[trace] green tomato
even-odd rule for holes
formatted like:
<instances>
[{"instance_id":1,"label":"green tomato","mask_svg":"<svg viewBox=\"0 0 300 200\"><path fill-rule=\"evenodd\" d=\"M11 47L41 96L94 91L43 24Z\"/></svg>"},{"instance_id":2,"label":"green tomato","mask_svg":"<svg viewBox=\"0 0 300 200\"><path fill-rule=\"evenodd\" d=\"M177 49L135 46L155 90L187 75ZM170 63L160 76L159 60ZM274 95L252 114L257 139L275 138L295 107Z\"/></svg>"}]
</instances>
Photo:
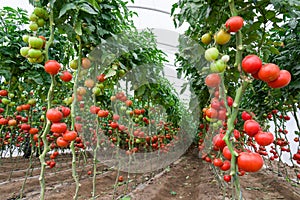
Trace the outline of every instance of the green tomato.
<instances>
[{"instance_id":1,"label":"green tomato","mask_svg":"<svg viewBox=\"0 0 300 200\"><path fill-rule=\"evenodd\" d=\"M38 58L42 56L42 52L40 50L34 49L30 49L28 52L28 57L33 58Z\"/></svg>"},{"instance_id":2,"label":"green tomato","mask_svg":"<svg viewBox=\"0 0 300 200\"><path fill-rule=\"evenodd\" d=\"M27 35L23 35L22 38L23 41L27 43L28 43L29 37L31 36Z\"/></svg>"},{"instance_id":3,"label":"green tomato","mask_svg":"<svg viewBox=\"0 0 300 200\"><path fill-rule=\"evenodd\" d=\"M29 99L28 102L28 104L33 105L37 104L36 103L36 99Z\"/></svg>"},{"instance_id":4,"label":"green tomato","mask_svg":"<svg viewBox=\"0 0 300 200\"><path fill-rule=\"evenodd\" d=\"M37 16L33 13L29 16L29 20L33 22L36 22L38 20L38 16Z\"/></svg>"},{"instance_id":5,"label":"green tomato","mask_svg":"<svg viewBox=\"0 0 300 200\"><path fill-rule=\"evenodd\" d=\"M35 60L37 61L35 62L40 63L44 61L44 56L42 55Z\"/></svg>"},{"instance_id":6,"label":"green tomato","mask_svg":"<svg viewBox=\"0 0 300 200\"><path fill-rule=\"evenodd\" d=\"M136 145L137 144L141 143L141 141L138 137L135 141Z\"/></svg>"},{"instance_id":7,"label":"green tomato","mask_svg":"<svg viewBox=\"0 0 300 200\"><path fill-rule=\"evenodd\" d=\"M44 40L40 38L36 37L29 37L28 41L29 43L29 45L31 48L40 49L42 48L44 44Z\"/></svg>"},{"instance_id":8,"label":"green tomato","mask_svg":"<svg viewBox=\"0 0 300 200\"><path fill-rule=\"evenodd\" d=\"M76 70L78 67L78 61L77 60L73 60L69 63L71 64L69 65L71 69Z\"/></svg>"},{"instance_id":9,"label":"green tomato","mask_svg":"<svg viewBox=\"0 0 300 200\"><path fill-rule=\"evenodd\" d=\"M93 94L97 96L101 94L101 89L97 87L94 87L92 90Z\"/></svg>"},{"instance_id":10,"label":"green tomato","mask_svg":"<svg viewBox=\"0 0 300 200\"><path fill-rule=\"evenodd\" d=\"M10 102L9 105L11 107L15 106L16 104L16 102Z\"/></svg>"},{"instance_id":11,"label":"green tomato","mask_svg":"<svg viewBox=\"0 0 300 200\"><path fill-rule=\"evenodd\" d=\"M31 49L28 47L23 47L20 49L20 53L23 57L27 57L28 53L28 51Z\"/></svg>"},{"instance_id":12,"label":"green tomato","mask_svg":"<svg viewBox=\"0 0 300 200\"><path fill-rule=\"evenodd\" d=\"M45 24L45 20L43 18L39 18L37 21L37 23L39 27L43 27Z\"/></svg>"},{"instance_id":13,"label":"green tomato","mask_svg":"<svg viewBox=\"0 0 300 200\"><path fill-rule=\"evenodd\" d=\"M43 8L39 7L35 7L33 13L37 16L41 18L42 18L46 17L44 16L45 14L45 10Z\"/></svg>"},{"instance_id":14,"label":"green tomato","mask_svg":"<svg viewBox=\"0 0 300 200\"><path fill-rule=\"evenodd\" d=\"M38 29L38 24L36 22L32 22L29 26L29 29L32 31L37 31Z\"/></svg>"},{"instance_id":15,"label":"green tomato","mask_svg":"<svg viewBox=\"0 0 300 200\"><path fill-rule=\"evenodd\" d=\"M14 98L15 95L13 93L9 93L8 96L10 99Z\"/></svg>"},{"instance_id":16,"label":"green tomato","mask_svg":"<svg viewBox=\"0 0 300 200\"><path fill-rule=\"evenodd\" d=\"M224 71L226 67L226 63L222 60L220 60L222 59L218 60L215 62L211 63L210 68L211 72L216 73L220 73Z\"/></svg>"},{"instance_id":17,"label":"green tomato","mask_svg":"<svg viewBox=\"0 0 300 200\"><path fill-rule=\"evenodd\" d=\"M208 61L213 61L217 59L219 55L219 52L217 48L213 47L210 48L205 51L205 59Z\"/></svg>"},{"instance_id":18,"label":"green tomato","mask_svg":"<svg viewBox=\"0 0 300 200\"><path fill-rule=\"evenodd\" d=\"M6 98L2 98L2 102L4 105L8 105L11 101L10 100Z\"/></svg>"}]
</instances>

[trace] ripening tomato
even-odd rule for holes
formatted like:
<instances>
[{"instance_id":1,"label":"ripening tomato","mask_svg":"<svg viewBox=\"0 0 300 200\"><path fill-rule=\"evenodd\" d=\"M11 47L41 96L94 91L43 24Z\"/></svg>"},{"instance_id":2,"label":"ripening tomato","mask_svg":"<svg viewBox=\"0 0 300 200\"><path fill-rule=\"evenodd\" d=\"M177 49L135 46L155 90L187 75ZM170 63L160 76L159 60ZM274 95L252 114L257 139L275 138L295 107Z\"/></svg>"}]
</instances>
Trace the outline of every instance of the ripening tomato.
<instances>
[{"instance_id":1,"label":"ripening tomato","mask_svg":"<svg viewBox=\"0 0 300 200\"><path fill-rule=\"evenodd\" d=\"M274 141L274 136L271 132L267 132L259 131L255 136L255 140L259 145L263 146L267 146L273 143Z\"/></svg>"},{"instance_id":2,"label":"ripening tomato","mask_svg":"<svg viewBox=\"0 0 300 200\"><path fill-rule=\"evenodd\" d=\"M54 123L60 122L60 121L63 117L63 113L59 111L59 110L55 108L52 108L48 110L46 114L47 119Z\"/></svg>"},{"instance_id":3,"label":"ripening tomato","mask_svg":"<svg viewBox=\"0 0 300 200\"><path fill-rule=\"evenodd\" d=\"M63 71L61 76L60 77L61 80L65 82L70 82L72 79L72 74L71 73L67 71Z\"/></svg>"},{"instance_id":4,"label":"ripening tomato","mask_svg":"<svg viewBox=\"0 0 300 200\"><path fill-rule=\"evenodd\" d=\"M223 29L219 30L221 31L218 31L214 37L217 44L223 45L228 43L230 41L231 37L231 36L228 32Z\"/></svg>"},{"instance_id":5,"label":"ripening tomato","mask_svg":"<svg viewBox=\"0 0 300 200\"><path fill-rule=\"evenodd\" d=\"M269 82L268 81L268 85L272 88L281 88L286 86L290 83L291 79L291 75L289 71L285 70L280 70L280 72L279 76L276 80Z\"/></svg>"},{"instance_id":6,"label":"ripening tomato","mask_svg":"<svg viewBox=\"0 0 300 200\"><path fill-rule=\"evenodd\" d=\"M228 30L228 32L235 32L239 31L242 27L244 22L243 18L239 16L235 16L231 17L226 21L225 26Z\"/></svg>"},{"instance_id":7,"label":"ripening tomato","mask_svg":"<svg viewBox=\"0 0 300 200\"><path fill-rule=\"evenodd\" d=\"M17 125L17 121L14 119L10 119L8 122L9 127L10 126L14 126Z\"/></svg>"},{"instance_id":8,"label":"ripening tomato","mask_svg":"<svg viewBox=\"0 0 300 200\"><path fill-rule=\"evenodd\" d=\"M82 67L85 69L87 69L91 67L91 61L87 58L82 58Z\"/></svg>"},{"instance_id":9,"label":"ripening tomato","mask_svg":"<svg viewBox=\"0 0 300 200\"><path fill-rule=\"evenodd\" d=\"M130 100L126 100L125 103L126 106L129 107L134 103Z\"/></svg>"},{"instance_id":10,"label":"ripening tomato","mask_svg":"<svg viewBox=\"0 0 300 200\"><path fill-rule=\"evenodd\" d=\"M259 79L263 81L268 83L269 82L274 81L279 77L280 73L280 68L276 65L272 63L268 63L268 64L263 65L259 71L258 74Z\"/></svg>"},{"instance_id":11,"label":"ripening tomato","mask_svg":"<svg viewBox=\"0 0 300 200\"><path fill-rule=\"evenodd\" d=\"M242 66L243 70L247 73L255 74L256 73L260 70L262 66L262 62L260 58L258 56L254 55L247 55L242 61Z\"/></svg>"},{"instance_id":12,"label":"ripening tomato","mask_svg":"<svg viewBox=\"0 0 300 200\"><path fill-rule=\"evenodd\" d=\"M77 132L75 131L68 131L68 130L64 133L63 134L63 139L69 142L75 140L77 136Z\"/></svg>"},{"instance_id":13,"label":"ripening tomato","mask_svg":"<svg viewBox=\"0 0 300 200\"><path fill-rule=\"evenodd\" d=\"M47 73L48 73L52 75L54 75L58 74L59 71L61 67L59 63L55 60L49 60L45 63L44 68Z\"/></svg>"},{"instance_id":14,"label":"ripening tomato","mask_svg":"<svg viewBox=\"0 0 300 200\"><path fill-rule=\"evenodd\" d=\"M241 152L238 157L237 160L237 164L239 168L240 169L245 171L246 172L255 172L259 171L262 167L264 162L263 163L263 159L261 155L257 153L249 152Z\"/></svg>"},{"instance_id":15,"label":"ripening tomato","mask_svg":"<svg viewBox=\"0 0 300 200\"><path fill-rule=\"evenodd\" d=\"M60 136L60 137L57 138L56 142L57 146L62 147L63 148L68 146L69 144L69 142L63 139L64 138Z\"/></svg>"},{"instance_id":16,"label":"ripening tomato","mask_svg":"<svg viewBox=\"0 0 300 200\"><path fill-rule=\"evenodd\" d=\"M260 127L259 123L254 120L247 120L246 122L245 120L244 126L244 130L248 136L249 135L250 137L254 137L257 134L260 129Z\"/></svg>"},{"instance_id":17,"label":"ripening tomato","mask_svg":"<svg viewBox=\"0 0 300 200\"><path fill-rule=\"evenodd\" d=\"M219 86L221 81L221 79L219 75L220 74L215 73L211 73L213 74L210 74L206 77L205 82L205 84L209 87L214 88Z\"/></svg>"}]
</instances>

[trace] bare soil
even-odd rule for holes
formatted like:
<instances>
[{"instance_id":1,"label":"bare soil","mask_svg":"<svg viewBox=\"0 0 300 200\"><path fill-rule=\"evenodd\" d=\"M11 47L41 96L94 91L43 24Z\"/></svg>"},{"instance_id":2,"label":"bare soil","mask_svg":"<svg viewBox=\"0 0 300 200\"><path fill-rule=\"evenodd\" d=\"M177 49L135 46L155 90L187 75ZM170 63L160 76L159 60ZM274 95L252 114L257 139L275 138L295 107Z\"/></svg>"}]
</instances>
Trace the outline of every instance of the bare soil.
<instances>
[{"instance_id":1,"label":"bare soil","mask_svg":"<svg viewBox=\"0 0 300 200\"><path fill-rule=\"evenodd\" d=\"M154 173L142 174L130 174L113 170L106 167L100 164L97 166L96 185L96 199L102 200L117 199L128 196L130 200L177 200L181 199L186 200L200 200L229 199L231 193L230 184L226 185L220 186L209 164L203 162L198 156L196 148L188 152L177 161L167 168ZM269 170L264 169L256 173L246 174L240 178L242 188L242 192L244 199L257 200L277 199L300 200L300 186L289 183ZM46 172L46 188L45 199L50 200L69 200L73 199L75 188L75 184L72 177L71 164L71 156L67 154L59 155L56 160L57 164L53 169L47 167ZM7 200L20 199L20 191L24 182L29 164L29 160L21 157L11 159L2 159L0 162L0 200ZM88 171L92 169L92 158L88 157L85 163L83 159L77 162L78 168L78 172L80 179L79 200L84 200L91 199L92 185L93 174L88 175ZM29 170L24 190L22 199L35 200L39 199L40 190L39 179L40 166L37 158L33 158L33 168ZM116 179L121 174L124 178L124 182L118 183L118 187L114 187Z\"/></svg>"}]
</instances>

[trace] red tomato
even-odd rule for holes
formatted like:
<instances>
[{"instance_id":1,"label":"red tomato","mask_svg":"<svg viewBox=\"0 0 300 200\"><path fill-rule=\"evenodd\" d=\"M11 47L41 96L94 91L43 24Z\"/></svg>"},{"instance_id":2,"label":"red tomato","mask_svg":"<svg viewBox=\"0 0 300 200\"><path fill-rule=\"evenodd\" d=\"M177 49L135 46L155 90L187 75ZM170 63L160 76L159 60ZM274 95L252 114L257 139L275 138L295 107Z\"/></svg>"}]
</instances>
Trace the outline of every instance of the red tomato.
<instances>
[{"instance_id":1,"label":"red tomato","mask_svg":"<svg viewBox=\"0 0 300 200\"><path fill-rule=\"evenodd\" d=\"M267 132L259 131L255 136L255 140L259 145L263 146L267 146L273 143L274 141L274 136L271 132Z\"/></svg>"},{"instance_id":2,"label":"red tomato","mask_svg":"<svg viewBox=\"0 0 300 200\"><path fill-rule=\"evenodd\" d=\"M118 179L119 182L123 182L124 180L123 176L119 176Z\"/></svg>"},{"instance_id":3,"label":"red tomato","mask_svg":"<svg viewBox=\"0 0 300 200\"><path fill-rule=\"evenodd\" d=\"M268 83L269 82L274 81L279 77L280 73L280 68L276 65L272 63L268 63L268 64L263 65L261 69L259 70L258 75L259 79L263 81Z\"/></svg>"},{"instance_id":4,"label":"red tomato","mask_svg":"<svg viewBox=\"0 0 300 200\"><path fill-rule=\"evenodd\" d=\"M72 80L72 74L71 73L67 71L63 71L61 76L60 77L61 80L65 82L68 82Z\"/></svg>"},{"instance_id":5,"label":"red tomato","mask_svg":"<svg viewBox=\"0 0 300 200\"><path fill-rule=\"evenodd\" d=\"M221 82L221 78L220 78L219 74L215 73L211 73L213 74L210 74L206 77L205 82L205 84L209 87L214 88L218 86L219 86L220 82Z\"/></svg>"},{"instance_id":6,"label":"red tomato","mask_svg":"<svg viewBox=\"0 0 300 200\"><path fill-rule=\"evenodd\" d=\"M258 56L254 55L247 55L242 61L242 66L243 70L247 73L251 73L252 75L256 73L260 70L262 66L262 62L260 58Z\"/></svg>"},{"instance_id":7,"label":"red tomato","mask_svg":"<svg viewBox=\"0 0 300 200\"><path fill-rule=\"evenodd\" d=\"M7 96L8 95L8 91L6 90L0 90L0 96Z\"/></svg>"},{"instance_id":8,"label":"red tomato","mask_svg":"<svg viewBox=\"0 0 300 200\"><path fill-rule=\"evenodd\" d=\"M222 151L223 156L228 160L231 160L231 156L232 156L228 147L229 146L225 146Z\"/></svg>"},{"instance_id":9,"label":"red tomato","mask_svg":"<svg viewBox=\"0 0 300 200\"><path fill-rule=\"evenodd\" d=\"M223 177L224 181L229 182L231 181L231 175L224 175Z\"/></svg>"},{"instance_id":10,"label":"red tomato","mask_svg":"<svg viewBox=\"0 0 300 200\"><path fill-rule=\"evenodd\" d=\"M65 133L67 129L67 124L65 123L54 123L51 125L51 129L49 129L53 132L58 133Z\"/></svg>"},{"instance_id":11,"label":"red tomato","mask_svg":"<svg viewBox=\"0 0 300 200\"><path fill-rule=\"evenodd\" d=\"M234 132L233 132L235 139L239 139L240 137L241 136L239 131L235 129L234 128Z\"/></svg>"},{"instance_id":12,"label":"red tomato","mask_svg":"<svg viewBox=\"0 0 300 200\"><path fill-rule=\"evenodd\" d=\"M46 114L47 119L54 123L59 122L60 122L60 121L63 117L63 113L59 111L59 110L55 108L52 108L48 110Z\"/></svg>"},{"instance_id":13,"label":"red tomato","mask_svg":"<svg viewBox=\"0 0 300 200\"><path fill-rule=\"evenodd\" d=\"M236 32L240 30L242 28L243 24L244 21L242 17L238 16L232 16L234 17L230 17L226 22L225 25L228 30L228 32Z\"/></svg>"},{"instance_id":14,"label":"red tomato","mask_svg":"<svg viewBox=\"0 0 300 200\"><path fill-rule=\"evenodd\" d=\"M93 104L90 108L90 112L93 114L97 114L100 110L100 108L94 105Z\"/></svg>"},{"instance_id":15,"label":"red tomato","mask_svg":"<svg viewBox=\"0 0 300 200\"><path fill-rule=\"evenodd\" d=\"M222 134L220 133L216 135L213 137L213 143L214 147L218 150L223 150L223 149L226 145L225 141L223 139L225 135L226 134Z\"/></svg>"},{"instance_id":16,"label":"red tomato","mask_svg":"<svg viewBox=\"0 0 300 200\"><path fill-rule=\"evenodd\" d=\"M222 163L224 164L219 168L223 171L226 171L230 169L231 165L230 161L226 160Z\"/></svg>"},{"instance_id":17,"label":"red tomato","mask_svg":"<svg viewBox=\"0 0 300 200\"><path fill-rule=\"evenodd\" d=\"M276 80L269 82L268 81L268 85L272 88L281 88L286 86L290 83L291 79L291 75L289 71L285 70L280 70L280 72L279 76Z\"/></svg>"},{"instance_id":18,"label":"red tomato","mask_svg":"<svg viewBox=\"0 0 300 200\"><path fill-rule=\"evenodd\" d=\"M23 104L22 106L21 104L22 110L29 110L30 108L30 104Z\"/></svg>"},{"instance_id":19,"label":"red tomato","mask_svg":"<svg viewBox=\"0 0 300 200\"><path fill-rule=\"evenodd\" d=\"M99 115L97 116L104 118L108 116L109 114L110 113L106 110L99 110L97 114Z\"/></svg>"},{"instance_id":20,"label":"red tomato","mask_svg":"<svg viewBox=\"0 0 300 200\"><path fill-rule=\"evenodd\" d=\"M100 74L102 75L97 76L98 81L100 82L104 82L105 80L105 74Z\"/></svg>"},{"instance_id":21,"label":"red tomato","mask_svg":"<svg viewBox=\"0 0 300 200\"><path fill-rule=\"evenodd\" d=\"M213 108L210 108L206 110L205 115L210 118L214 118L214 119L218 117L218 111L217 110Z\"/></svg>"},{"instance_id":22,"label":"red tomato","mask_svg":"<svg viewBox=\"0 0 300 200\"><path fill-rule=\"evenodd\" d=\"M254 120L247 120L246 122L245 120L244 126L244 130L248 136L249 135L250 137L254 137L257 134L260 129L260 127L259 123Z\"/></svg>"},{"instance_id":23,"label":"red tomato","mask_svg":"<svg viewBox=\"0 0 300 200\"><path fill-rule=\"evenodd\" d=\"M58 146L63 148L68 146L69 144L69 142L63 139L65 138L62 137L58 137L56 141L57 145Z\"/></svg>"},{"instance_id":24,"label":"red tomato","mask_svg":"<svg viewBox=\"0 0 300 200\"><path fill-rule=\"evenodd\" d=\"M69 107L61 106L60 109L63 114L64 119L65 118L69 116L71 112L70 108Z\"/></svg>"},{"instance_id":25,"label":"red tomato","mask_svg":"<svg viewBox=\"0 0 300 200\"><path fill-rule=\"evenodd\" d=\"M237 164L239 168L240 169L245 171L246 172L255 172L259 171L262 167L264 162L263 163L263 159L261 155L257 153L249 152L241 152L238 157L237 160Z\"/></svg>"},{"instance_id":26,"label":"red tomato","mask_svg":"<svg viewBox=\"0 0 300 200\"><path fill-rule=\"evenodd\" d=\"M234 102L232 97L228 96L227 97L227 104L230 108L233 104L233 102Z\"/></svg>"},{"instance_id":27,"label":"red tomato","mask_svg":"<svg viewBox=\"0 0 300 200\"><path fill-rule=\"evenodd\" d=\"M75 140L77 136L77 132L75 131L65 131L67 132L63 133L63 139L69 142Z\"/></svg>"},{"instance_id":28,"label":"red tomato","mask_svg":"<svg viewBox=\"0 0 300 200\"><path fill-rule=\"evenodd\" d=\"M243 111L241 116L244 121L246 121L252 119L252 117L248 112L244 111Z\"/></svg>"},{"instance_id":29,"label":"red tomato","mask_svg":"<svg viewBox=\"0 0 300 200\"><path fill-rule=\"evenodd\" d=\"M33 135L38 133L40 131L36 128L30 128L29 133Z\"/></svg>"},{"instance_id":30,"label":"red tomato","mask_svg":"<svg viewBox=\"0 0 300 200\"><path fill-rule=\"evenodd\" d=\"M114 129L118 128L118 123L116 122L111 122L110 125L110 127Z\"/></svg>"},{"instance_id":31,"label":"red tomato","mask_svg":"<svg viewBox=\"0 0 300 200\"><path fill-rule=\"evenodd\" d=\"M215 158L213 161L214 166L219 167L221 167L223 165L223 161L219 158Z\"/></svg>"},{"instance_id":32,"label":"red tomato","mask_svg":"<svg viewBox=\"0 0 300 200\"><path fill-rule=\"evenodd\" d=\"M54 75L58 74L59 71L61 67L59 63L55 60L49 60L45 63L44 68L47 73L48 73L52 75Z\"/></svg>"}]
</instances>

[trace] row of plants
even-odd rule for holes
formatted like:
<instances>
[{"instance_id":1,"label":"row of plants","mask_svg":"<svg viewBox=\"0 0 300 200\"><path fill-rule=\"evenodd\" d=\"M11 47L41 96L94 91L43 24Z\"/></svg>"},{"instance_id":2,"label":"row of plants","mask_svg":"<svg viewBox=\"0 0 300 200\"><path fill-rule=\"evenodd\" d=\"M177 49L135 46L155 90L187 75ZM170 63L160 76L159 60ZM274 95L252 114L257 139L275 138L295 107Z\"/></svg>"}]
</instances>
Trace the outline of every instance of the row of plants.
<instances>
[{"instance_id":1,"label":"row of plants","mask_svg":"<svg viewBox=\"0 0 300 200\"><path fill-rule=\"evenodd\" d=\"M17 198L22 198L29 173L33 165L32 161L34 156L38 156L40 163L40 199L45 199L46 178L45 171L56 167L57 158L65 151L72 154L72 175L75 183L74 194L74 199L78 198L80 183L77 167L77 160L86 152L92 152L93 158L93 170L89 172L93 177L93 186L91 196L95 200L98 196L96 189L97 163L107 161L105 156L115 154L119 156L124 152L126 158L131 160L136 153L155 152L158 156L168 153L182 137L179 129L182 113L182 106L173 87L162 75L163 65L165 54L157 48L154 36L150 31L137 32L130 18L135 14L127 9L125 2L119 0L109 1L97 1L93 0L81 1L68 1L42 0L29 2L34 6L33 12L28 14L22 9L15 10L9 7L1 9L2 21L1 27L0 66L1 87L0 94L1 98L0 137L1 159L16 153L29 159L28 168L24 182ZM125 179L118 175L116 179L115 188ZM117 169L119 174L121 169L121 163Z\"/></svg>"},{"instance_id":2,"label":"row of plants","mask_svg":"<svg viewBox=\"0 0 300 200\"><path fill-rule=\"evenodd\" d=\"M230 196L234 199L241 199L242 195L239 176L261 170L264 165L293 182L299 183L299 119L298 115L299 99L299 66L294 56L299 55L297 48L299 33L299 3L288 1L231 1L225 2L196 0L188 1L183 0L173 5L172 12L174 19L175 26L180 26L186 21L190 27L180 39L179 53L177 54L178 76L183 76L190 79L190 85L196 93L202 113L202 117L197 138L202 159L211 164L217 178L223 187L227 181L234 190ZM286 125L292 116L296 123L295 132L290 133ZM292 164L294 174L288 172L289 165L282 157L287 155ZM288 139L287 134L296 135L292 140ZM273 123L274 131L270 132L270 127ZM292 152L292 147L296 147L297 150Z\"/></svg>"}]
</instances>

